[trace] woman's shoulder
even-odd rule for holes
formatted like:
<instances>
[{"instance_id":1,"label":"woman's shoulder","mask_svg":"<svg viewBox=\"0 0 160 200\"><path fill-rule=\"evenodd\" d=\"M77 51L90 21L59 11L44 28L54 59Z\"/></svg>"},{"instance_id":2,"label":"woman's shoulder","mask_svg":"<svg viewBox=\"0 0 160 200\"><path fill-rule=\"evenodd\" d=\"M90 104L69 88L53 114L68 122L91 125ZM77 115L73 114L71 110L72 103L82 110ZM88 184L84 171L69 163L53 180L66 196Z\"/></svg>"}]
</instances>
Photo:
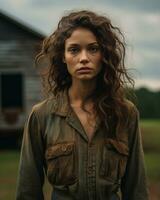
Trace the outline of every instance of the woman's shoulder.
<instances>
[{"instance_id":1,"label":"woman's shoulder","mask_svg":"<svg viewBox=\"0 0 160 200\"><path fill-rule=\"evenodd\" d=\"M49 97L39 102L32 106L32 113L33 113L39 117L41 117L49 114L53 111L54 107L55 104L57 100L56 99L53 95L52 97Z\"/></svg>"},{"instance_id":2,"label":"woman's shoulder","mask_svg":"<svg viewBox=\"0 0 160 200\"><path fill-rule=\"evenodd\" d=\"M126 119L126 123L128 128L131 130L134 130L137 125L138 125L140 117L139 111L137 107L134 103L129 100L126 100L126 102L128 109L128 113ZM128 131L130 132L132 131Z\"/></svg>"},{"instance_id":3,"label":"woman's shoulder","mask_svg":"<svg viewBox=\"0 0 160 200\"><path fill-rule=\"evenodd\" d=\"M139 121L139 111L136 105L137 104L135 104L131 101L127 99L126 98L125 102L127 106L128 113L126 115L126 121L128 125L130 125L135 124L138 119Z\"/></svg>"},{"instance_id":4,"label":"woman's shoulder","mask_svg":"<svg viewBox=\"0 0 160 200\"><path fill-rule=\"evenodd\" d=\"M135 114L139 112L137 107L136 104L135 104L131 101L127 99L125 99L125 103L127 106L129 114Z\"/></svg>"},{"instance_id":5,"label":"woman's shoulder","mask_svg":"<svg viewBox=\"0 0 160 200\"><path fill-rule=\"evenodd\" d=\"M69 106L67 93L66 89L65 91L59 92L56 96L52 95L51 96L36 104L32 107L32 112L33 112L40 117L49 116L47 115L53 114L66 115L67 112L68 114Z\"/></svg>"}]
</instances>

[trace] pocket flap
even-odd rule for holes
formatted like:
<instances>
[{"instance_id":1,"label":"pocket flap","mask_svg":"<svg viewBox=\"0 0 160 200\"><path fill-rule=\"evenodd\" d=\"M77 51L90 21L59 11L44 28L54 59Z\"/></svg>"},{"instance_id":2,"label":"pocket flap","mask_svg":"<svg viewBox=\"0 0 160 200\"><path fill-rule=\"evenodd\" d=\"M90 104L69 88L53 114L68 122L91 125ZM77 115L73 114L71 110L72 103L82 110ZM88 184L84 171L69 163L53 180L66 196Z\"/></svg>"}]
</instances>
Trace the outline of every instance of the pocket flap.
<instances>
[{"instance_id":1,"label":"pocket flap","mask_svg":"<svg viewBox=\"0 0 160 200\"><path fill-rule=\"evenodd\" d=\"M128 145L123 142L116 140L112 139L108 138L110 139L107 139L105 143L106 143L108 149L112 149L121 154L128 156L129 152L129 150Z\"/></svg>"},{"instance_id":2,"label":"pocket flap","mask_svg":"<svg viewBox=\"0 0 160 200\"><path fill-rule=\"evenodd\" d=\"M59 143L52 146L47 149L46 153L46 157L47 159L51 159L61 156L65 155L69 155L73 150L74 144L74 142L66 142L68 143L64 142L66 143Z\"/></svg>"}]
</instances>

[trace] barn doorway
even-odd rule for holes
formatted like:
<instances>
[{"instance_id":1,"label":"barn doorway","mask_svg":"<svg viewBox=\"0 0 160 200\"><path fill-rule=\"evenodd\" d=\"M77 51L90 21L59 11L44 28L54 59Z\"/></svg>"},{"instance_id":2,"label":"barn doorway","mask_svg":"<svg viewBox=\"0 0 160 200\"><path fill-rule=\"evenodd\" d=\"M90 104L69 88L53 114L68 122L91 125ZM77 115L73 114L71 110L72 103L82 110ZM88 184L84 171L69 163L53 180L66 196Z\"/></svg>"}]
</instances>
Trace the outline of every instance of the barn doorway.
<instances>
[{"instance_id":1,"label":"barn doorway","mask_svg":"<svg viewBox=\"0 0 160 200\"><path fill-rule=\"evenodd\" d=\"M4 118L5 121L9 124L14 124L18 121L20 113L24 110L23 99L23 77L21 73L16 73L10 74L12 73L3 73L0 75L1 85L1 108Z\"/></svg>"},{"instance_id":2,"label":"barn doorway","mask_svg":"<svg viewBox=\"0 0 160 200\"><path fill-rule=\"evenodd\" d=\"M23 77L21 73L7 74L9 73L2 73L1 76L1 106L2 110L7 109L17 108L18 109L23 110Z\"/></svg>"}]
</instances>

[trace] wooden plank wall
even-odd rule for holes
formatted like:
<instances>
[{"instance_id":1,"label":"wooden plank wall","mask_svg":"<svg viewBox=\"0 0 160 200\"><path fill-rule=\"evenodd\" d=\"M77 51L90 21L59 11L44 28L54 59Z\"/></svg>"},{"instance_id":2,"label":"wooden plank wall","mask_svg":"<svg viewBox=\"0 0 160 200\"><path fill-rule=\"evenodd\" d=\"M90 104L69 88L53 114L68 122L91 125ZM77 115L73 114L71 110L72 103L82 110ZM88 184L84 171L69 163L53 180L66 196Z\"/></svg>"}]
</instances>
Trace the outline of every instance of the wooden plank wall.
<instances>
[{"instance_id":1,"label":"wooden plank wall","mask_svg":"<svg viewBox=\"0 0 160 200\"><path fill-rule=\"evenodd\" d=\"M35 57L37 41L31 40L26 41L12 40L0 40L0 74L3 73L21 73L23 76L23 85L24 91L23 89L24 101L24 111L20 114L19 119L16 124L10 125L5 122L4 119L3 113L1 111L1 105L0 108L0 130L9 129L19 129L23 127L27 116L30 111L32 106L43 99L41 93L41 88L40 79L36 70L34 66L34 57ZM13 94L14 95L14 91L11 91Z\"/></svg>"}]
</instances>

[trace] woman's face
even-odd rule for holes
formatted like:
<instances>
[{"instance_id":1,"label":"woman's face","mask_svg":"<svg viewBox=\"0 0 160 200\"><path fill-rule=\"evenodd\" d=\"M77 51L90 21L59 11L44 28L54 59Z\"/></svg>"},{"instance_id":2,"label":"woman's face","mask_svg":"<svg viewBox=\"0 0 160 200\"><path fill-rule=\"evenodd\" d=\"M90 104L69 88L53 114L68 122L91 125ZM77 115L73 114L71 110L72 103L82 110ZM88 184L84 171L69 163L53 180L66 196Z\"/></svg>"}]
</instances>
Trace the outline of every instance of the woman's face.
<instances>
[{"instance_id":1,"label":"woman's face","mask_svg":"<svg viewBox=\"0 0 160 200\"><path fill-rule=\"evenodd\" d=\"M95 36L90 30L83 28L76 28L68 39L66 39L65 43L64 62L66 63L69 74L72 76L72 81L73 79L84 80L90 80L94 78L98 75L101 70L102 66L102 54L99 45Z\"/></svg>"}]
</instances>

